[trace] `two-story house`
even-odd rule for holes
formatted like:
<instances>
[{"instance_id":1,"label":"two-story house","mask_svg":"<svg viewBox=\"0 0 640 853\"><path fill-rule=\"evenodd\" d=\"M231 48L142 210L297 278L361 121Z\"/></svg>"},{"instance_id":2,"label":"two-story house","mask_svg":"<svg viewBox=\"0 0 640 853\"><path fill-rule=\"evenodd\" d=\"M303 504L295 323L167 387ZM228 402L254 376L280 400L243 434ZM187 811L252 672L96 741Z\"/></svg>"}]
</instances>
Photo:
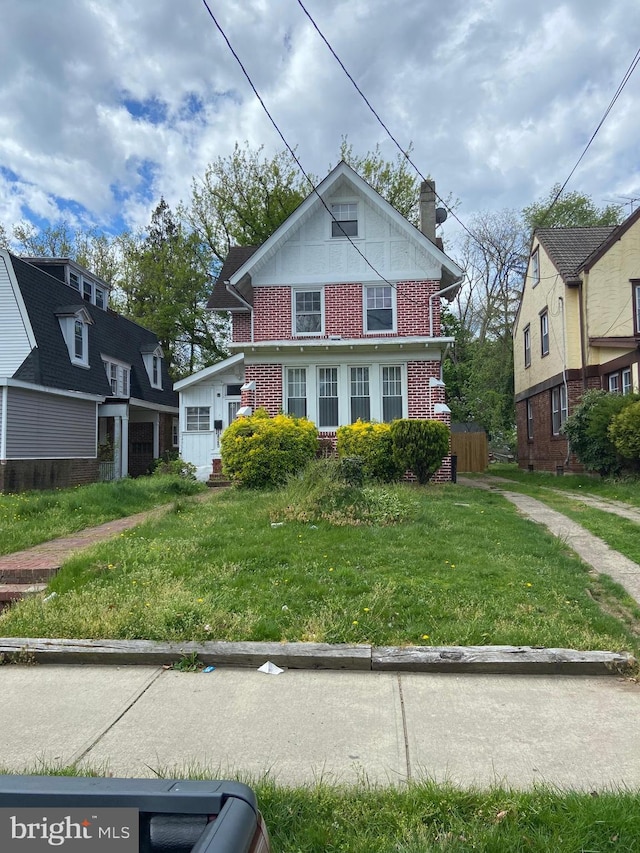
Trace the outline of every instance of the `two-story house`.
<instances>
[{"instance_id":1,"label":"two-story house","mask_svg":"<svg viewBox=\"0 0 640 853\"><path fill-rule=\"evenodd\" d=\"M6 251L0 251L0 492L39 488L54 488L144 473L154 458L178 444L178 407L161 348L156 335L110 310L108 285L69 258L19 258Z\"/></svg>"},{"instance_id":2,"label":"two-story house","mask_svg":"<svg viewBox=\"0 0 640 853\"><path fill-rule=\"evenodd\" d=\"M518 437L518 458L520 467L531 470L545 470L560 473L566 470L581 470L578 462L571 454L562 426L587 389L598 388L622 394L638 391L640 354L640 208L618 226L538 229L534 234L523 292L514 328L514 376Z\"/></svg>"},{"instance_id":3,"label":"two-story house","mask_svg":"<svg viewBox=\"0 0 640 853\"><path fill-rule=\"evenodd\" d=\"M274 415L281 411L311 419L323 437L334 439L338 427L360 419L389 422L397 418L438 418L449 423L450 414L445 402L441 359L453 339L441 335L441 298L452 299L462 283L462 270L444 253L436 238L435 188L431 182L424 182L421 191L421 230L411 224L342 161L260 247L232 247L209 299L210 310L229 312L232 326L231 357L175 384L180 396L180 446L182 458L195 464L203 480L220 464L220 434L239 412L249 413L262 406ZM450 458L439 473L442 479L450 478Z\"/></svg>"}]
</instances>

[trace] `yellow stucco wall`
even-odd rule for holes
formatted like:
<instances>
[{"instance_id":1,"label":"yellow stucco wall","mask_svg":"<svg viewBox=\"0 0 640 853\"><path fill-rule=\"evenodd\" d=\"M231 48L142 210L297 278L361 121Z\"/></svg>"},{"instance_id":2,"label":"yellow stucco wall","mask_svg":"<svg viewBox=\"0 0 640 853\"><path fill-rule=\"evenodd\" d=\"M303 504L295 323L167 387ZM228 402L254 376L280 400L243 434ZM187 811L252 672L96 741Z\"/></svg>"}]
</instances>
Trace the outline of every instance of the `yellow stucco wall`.
<instances>
[{"instance_id":1,"label":"yellow stucco wall","mask_svg":"<svg viewBox=\"0 0 640 853\"><path fill-rule=\"evenodd\" d=\"M531 274L531 259L528 267L520 310L514 329L514 377L516 394L567 369L581 367L581 362L577 289L565 287L560 275L537 240L533 240L532 253L538 248L540 272L540 281L534 286ZM549 327L549 354L543 357L541 353L541 338L540 313L547 308ZM531 340L531 366L525 369L524 360L524 328L530 324Z\"/></svg>"},{"instance_id":2,"label":"yellow stucco wall","mask_svg":"<svg viewBox=\"0 0 640 853\"><path fill-rule=\"evenodd\" d=\"M623 337L632 336L634 332L633 323L632 292L631 279L640 277L640 219L626 231L585 276L586 310L588 337L603 337L610 336ZM597 350L589 353L589 363L594 363L621 355L620 350L606 353Z\"/></svg>"}]
</instances>

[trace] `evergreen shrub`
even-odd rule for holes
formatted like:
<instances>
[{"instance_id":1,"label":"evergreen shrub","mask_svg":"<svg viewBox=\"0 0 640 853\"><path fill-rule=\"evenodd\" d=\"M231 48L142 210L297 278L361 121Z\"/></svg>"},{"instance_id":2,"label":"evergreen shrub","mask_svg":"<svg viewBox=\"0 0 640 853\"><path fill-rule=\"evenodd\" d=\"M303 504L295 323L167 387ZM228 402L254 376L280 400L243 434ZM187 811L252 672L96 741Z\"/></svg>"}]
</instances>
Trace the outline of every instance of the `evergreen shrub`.
<instances>
[{"instance_id":1,"label":"evergreen shrub","mask_svg":"<svg viewBox=\"0 0 640 853\"><path fill-rule=\"evenodd\" d=\"M430 478L438 469L449 450L450 431L445 423L435 420L401 419L393 422L390 427L394 460L396 465L403 471L411 470L421 484L426 484Z\"/></svg>"},{"instance_id":2,"label":"evergreen shrub","mask_svg":"<svg viewBox=\"0 0 640 853\"><path fill-rule=\"evenodd\" d=\"M586 392L572 414L564 424L563 431L568 437L571 450L587 470L594 471L604 476L618 475L621 471L623 461L609 432L609 427L613 419L627 407L640 399L637 395L622 395L595 389Z\"/></svg>"}]
</instances>

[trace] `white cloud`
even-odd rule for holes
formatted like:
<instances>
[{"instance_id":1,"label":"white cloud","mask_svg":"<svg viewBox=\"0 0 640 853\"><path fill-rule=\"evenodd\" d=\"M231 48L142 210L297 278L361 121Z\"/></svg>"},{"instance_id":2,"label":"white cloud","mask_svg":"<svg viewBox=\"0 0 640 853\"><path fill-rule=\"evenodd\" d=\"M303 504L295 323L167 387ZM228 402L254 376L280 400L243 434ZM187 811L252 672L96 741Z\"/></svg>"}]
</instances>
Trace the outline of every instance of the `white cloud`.
<instances>
[{"instance_id":1,"label":"white cloud","mask_svg":"<svg viewBox=\"0 0 640 853\"><path fill-rule=\"evenodd\" d=\"M77 205L86 208L88 221L104 225L144 226L161 193L173 205L188 198L192 177L202 174L207 163L231 152L236 141L265 146L268 155L283 146L202 3L158 0L151 4L125 0L31 0L3 8L4 48L0 57L0 223L8 227L30 211L42 218L79 216ZM307 8L402 146L414 142L414 162L437 181L439 194L459 198L462 219L478 210L524 207L567 176L601 117L636 50L635 0L605 4L591 0L540 0L536 3L515 3L511 0L449 0L304 0ZM337 158L340 139L346 133L357 151L364 152L381 143L384 154L394 160L397 151L353 88L297 4L256 0L232 0L211 6L274 117L306 169L322 177ZM640 73L636 71L568 187L591 194L599 205L619 195L640 196L640 167L636 150Z\"/></svg>"}]
</instances>

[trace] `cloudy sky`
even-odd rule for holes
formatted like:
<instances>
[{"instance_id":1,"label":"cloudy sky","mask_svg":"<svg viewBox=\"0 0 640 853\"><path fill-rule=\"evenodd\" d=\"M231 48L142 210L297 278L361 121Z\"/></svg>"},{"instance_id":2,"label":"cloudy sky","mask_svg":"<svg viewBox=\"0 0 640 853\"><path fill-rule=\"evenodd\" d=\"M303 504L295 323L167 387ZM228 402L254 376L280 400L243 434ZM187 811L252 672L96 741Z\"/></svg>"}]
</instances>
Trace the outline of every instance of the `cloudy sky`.
<instances>
[{"instance_id":1,"label":"cloudy sky","mask_svg":"<svg viewBox=\"0 0 640 853\"><path fill-rule=\"evenodd\" d=\"M235 142L263 145L268 155L283 147L201 0L0 0L3 45L0 54L0 223L8 229L23 218L43 225L61 220L111 231L145 224L162 193L171 205L188 200L192 177L202 175L207 163L232 151ZM605 111L640 45L640 15L635 0L338 0L303 0L305 6L401 145L414 144L413 162L437 181L438 194L459 199L458 215L465 221L477 211L520 208L547 194L551 186L567 177ZM295 146L304 168L322 177L336 161L342 135L362 154L379 144L389 160L398 152L318 36L296 0L209 0L209 5L291 146ZM567 188L589 193L598 205L640 197L640 71L635 71Z\"/></svg>"}]
</instances>

